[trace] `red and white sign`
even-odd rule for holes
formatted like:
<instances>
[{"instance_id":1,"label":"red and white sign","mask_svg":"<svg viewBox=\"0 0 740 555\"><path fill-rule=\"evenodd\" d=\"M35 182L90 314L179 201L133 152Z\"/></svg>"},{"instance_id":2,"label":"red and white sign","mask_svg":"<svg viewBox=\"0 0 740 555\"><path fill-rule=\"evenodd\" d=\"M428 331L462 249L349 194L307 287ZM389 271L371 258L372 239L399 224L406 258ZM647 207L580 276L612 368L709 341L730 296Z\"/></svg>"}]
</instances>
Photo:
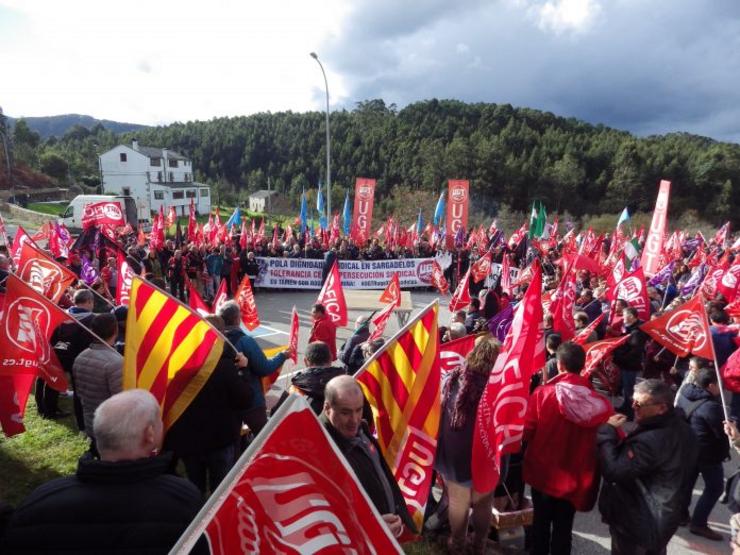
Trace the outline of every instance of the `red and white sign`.
<instances>
[{"instance_id":1,"label":"red and white sign","mask_svg":"<svg viewBox=\"0 0 740 555\"><path fill-rule=\"evenodd\" d=\"M446 237L447 247L451 250L454 246L454 240L459 229L467 231L468 220L469 196L469 180L448 180L448 199L446 221L447 228Z\"/></svg>"},{"instance_id":2,"label":"red and white sign","mask_svg":"<svg viewBox=\"0 0 740 555\"><path fill-rule=\"evenodd\" d=\"M255 329L260 325L260 321L250 281L249 276L245 275L236 292L235 299L240 309L241 319L247 329L251 331Z\"/></svg>"},{"instance_id":3,"label":"red and white sign","mask_svg":"<svg viewBox=\"0 0 740 555\"><path fill-rule=\"evenodd\" d=\"M449 304L450 313L464 308L472 303L469 288L469 280L471 271L470 267L458 284L456 289L451 298Z\"/></svg>"},{"instance_id":4,"label":"red and white sign","mask_svg":"<svg viewBox=\"0 0 740 555\"><path fill-rule=\"evenodd\" d=\"M671 182L662 179L651 224L645 245L643 251L641 261L641 265L646 276L652 277L660 269L661 255L665 238L665 232L670 189Z\"/></svg>"},{"instance_id":5,"label":"red and white sign","mask_svg":"<svg viewBox=\"0 0 740 555\"><path fill-rule=\"evenodd\" d=\"M729 303L735 300L737 295L738 285L740 282L740 264L734 264L726 271L725 271L721 279L717 284L717 292L722 294Z\"/></svg>"},{"instance_id":6,"label":"red and white sign","mask_svg":"<svg viewBox=\"0 0 740 555\"><path fill-rule=\"evenodd\" d=\"M180 555L190 553L201 534L206 533L211 555L229 555L237 553L314 553L318 554L347 553L370 555L402 552L346 461L302 396L293 395L285 403L243 455L188 528L170 553Z\"/></svg>"},{"instance_id":7,"label":"red and white sign","mask_svg":"<svg viewBox=\"0 0 740 555\"><path fill-rule=\"evenodd\" d=\"M355 188L353 219L352 232L352 237L356 244L361 245L370 237L371 233L372 218L376 180L367 178L357 178Z\"/></svg>"},{"instance_id":8,"label":"red and white sign","mask_svg":"<svg viewBox=\"0 0 740 555\"><path fill-rule=\"evenodd\" d=\"M642 325L640 329L656 341L680 357L685 357L690 353L710 360L714 360L714 352L708 320L701 296L697 295L682 305Z\"/></svg>"},{"instance_id":9,"label":"red and white sign","mask_svg":"<svg viewBox=\"0 0 740 555\"><path fill-rule=\"evenodd\" d=\"M338 262L335 262L320 292L316 302L324 306L327 314L336 327L345 327L348 321L347 314L347 307L341 281Z\"/></svg>"},{"instance_id":10,"label":"red and white sign","mask_svg":"<svg viewBox=\"0 0 740 555\"><path fill-rule=\"evenodd\" d=\"M106 201L96 203L86 204L83 209L82 222L83 230L96 225L108 225L116 227L120 226L124 226L126 222L119 203L113 202Z\"/></svg>"},{"instance_id":11,"label":"red and white sign","mask_svg":"<svg viewBox=\"0 0 740 555\"><path fill-rule=\"evenodd\" d=\"M48 255L28 241L23 243L20 249L20 254L18 262L18 276L34 290L54 302L58 301L70 285L77 281L78 277L72 272L52 259Z\"/></svg>"},{"instance_id":12,"label":"red and white sign","mask_svg":"<svg viewBox=\"0 0 740 555\"><path fill-rule=\"evenodd\" d=\"M491 273L492 267L492 253L489 251L472 264L471 271L471 275L475 283L478 283L487 277Z\"/></svg>"},{"instance_id":13,"label":"red and white sign","mask_svg":"<svg viewBox=\"0 0 740 555\"><path fill-rule=\"evenodd\" d=\"M612 293L612 298L625 300L629 305L637 309L639 319L644 322L650 320L650 303L642 267L631 273L623 275L621 279L616 285Z\"/></svg>"},{"instance_id":14,"label":"red and white sign","mask_svg":"<svg viewBox=\"0 0 740 555\"><path fill-rule=\"evenodd\" d=\"M395 306L400 306L401 302L401 296L400 281L398 272L394 272L393 277L379 299L382 303L391 303Z\"/></svg>"},{"instance_id":15,"label":"red and white sign","mask_svg":"<svg viewBox=\"0 0 740 555\"><path fill-rule=\"evenodd\" d=\"M449 285L445 277L444 278L444 273L437 261L433 259L432 264L432 269L431 278L433 286L442 294L445 295L449 292Z\"/></svg>"},{"instance_id":16,"label":"red and white sign","mask_svg":"<svg viewBox=\"0 0 740 555\"><path fill-rule=\"evenodd\" d=\"M117 265L118 277L116 287L116 305L128 305L132 281L134 274L123 253L119 251L117 254Z\"/></svg>"},{"instance_id":17,"label":"red and white sign","mask_svg":"<svg viewBox=\"0 0 740 555\"><path fill-rule=\"evenodd\" d=\"M227 289L227 282L228 278L223 278L220 283L214 298L212 305L213 309L213 313L216 313L223 304L227 302L228 298Z\"/></svg>"},{"instance_id":18,"label":"red and white sign","mask_svg":"<svg viewBox=\"0 0 740 555\"><path fill-rule=\"evenodd\" d=\"M297 364L297 354L299 335L300 320L295 306L293 306L291 318L291 325L289 339L289 354L288 358L293 361L294 364Z\"/></svg>"},{"instance_id":19,"label":"red and white sign","mask_svg":"<svg viewBox=\"0 0 740 555\"><path fill-rule=\"evenodd\" d=\"M617 338L606 339L589 343L583 346L586 354L585 364L581 374L588 377L596 368L603 361L618 347L622 345L629 339L629 335L625 335Z\"/></svg>"},{"instance_id":20,"label":"red and white sign","mask_svg":"<svg viewBox=\"0 0 740 555\"><path fill-rule=\"evenodd\" d=\"M474 348L478 335L466 335L466 336L444 343L440 344L440 350L439 354L440 360L440 369L443 376L446 373L454 370L464 363L466 355Z\"/></svg>"},{"instance_id":21,"label":"red and white sign","mask_svg":"<svg viewBox=\"0 0 740 555\"><path fill-rule=\"evenodd\" d=\"M392 313L396 306L395 304L389 303L371 320L375 328L371 335L369 336L368 341L373 341L382 337L382 336Z\"/></svg>"}]
</instances>

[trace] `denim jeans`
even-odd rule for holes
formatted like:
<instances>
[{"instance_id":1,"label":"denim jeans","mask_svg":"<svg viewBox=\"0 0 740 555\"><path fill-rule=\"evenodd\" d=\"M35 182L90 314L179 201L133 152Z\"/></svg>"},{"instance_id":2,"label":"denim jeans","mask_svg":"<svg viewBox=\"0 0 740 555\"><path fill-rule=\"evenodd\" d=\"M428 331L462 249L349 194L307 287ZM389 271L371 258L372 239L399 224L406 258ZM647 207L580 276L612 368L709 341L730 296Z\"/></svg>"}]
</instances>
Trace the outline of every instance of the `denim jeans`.
<instances>
[{"instance_id":1,"label":"denim jeans","mask_svg":"<svg viewBox=\"0 0 740 555\"><path fill-rule=\"evenodd\" d=\"M723 493L724 487L724 479L722 462L708 465L698 465L694 484L700 473L705 483L704 489L695 506L691 520L691 526L702 527L707 526L708 518L717 501Z\"/></svg>"},{"instance_id":2,"label":"denim jeans","mask_svg":"<svg viewBox=\"0 0 740 555\"><path fill-rule=\"evenodd\" d=\"M207 482L210 493L212 493L233 466L235 461L235 446L232 444L222 448L196 454L186 455L182 457L188 479L205 495Z\"/></svg>"}]
</instances>

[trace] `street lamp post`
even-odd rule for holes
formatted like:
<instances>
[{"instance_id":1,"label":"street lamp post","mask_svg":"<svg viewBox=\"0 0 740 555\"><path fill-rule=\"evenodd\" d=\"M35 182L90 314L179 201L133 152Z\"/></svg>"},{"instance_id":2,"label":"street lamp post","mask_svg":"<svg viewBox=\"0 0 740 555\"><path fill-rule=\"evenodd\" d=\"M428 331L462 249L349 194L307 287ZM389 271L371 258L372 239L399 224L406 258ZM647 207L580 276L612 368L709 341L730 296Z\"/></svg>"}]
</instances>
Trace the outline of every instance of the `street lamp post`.
<instances>
[{"instance_id":1,"label":"street lamp post","mask_svg":"<svg viewBox=\"0 0 740 555\"><path fill-rule=\"evenodd\" d=\"M323 75L325 83L326 99L326 171L326 184L327 206L327 221L331 220L331 180L330 157L330 136L329 107L329 94L328 83L325 71L321 62L315 52L311 52L310 56L318 62Z\"/></svg>"}]
</instances>

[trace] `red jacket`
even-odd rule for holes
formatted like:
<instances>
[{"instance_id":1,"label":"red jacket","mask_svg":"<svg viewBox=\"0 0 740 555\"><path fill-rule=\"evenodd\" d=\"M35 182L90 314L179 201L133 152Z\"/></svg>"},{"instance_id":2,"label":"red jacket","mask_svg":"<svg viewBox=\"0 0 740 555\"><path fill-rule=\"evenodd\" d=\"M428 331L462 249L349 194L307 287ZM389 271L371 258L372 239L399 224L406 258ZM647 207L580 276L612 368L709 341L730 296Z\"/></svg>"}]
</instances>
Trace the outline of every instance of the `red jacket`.
<instances>
[{"instance_id":1,"label":"red jacket","mask_svg":"<svg viewBox=\"0 0 740 555\"><path fill-rule=\"evenodd\" d=\"M523 468L524 481L540 492L569 501L580 511L592 510L597 497L599 482L597 462L596 434L598 426L604 423L614 412L611 403L603 396L595 392L587 378L571 373L562 373L543 386L537 388L531 396L525 418L524 439L528 441Z\"/></svg>"},{"instance_id":2,"label":"red jacket","mask_svg":"<svg viewBox=\"0 0 740 555\"><path fill-rule=\"evenodd\" d=\"M309 342L321 341L327 344L332 356L332 361L336 360L337 356L336 351L336 327L328 316L325 316L321 318L314 320L310 335Z\"/></svg>"}]
</instances>

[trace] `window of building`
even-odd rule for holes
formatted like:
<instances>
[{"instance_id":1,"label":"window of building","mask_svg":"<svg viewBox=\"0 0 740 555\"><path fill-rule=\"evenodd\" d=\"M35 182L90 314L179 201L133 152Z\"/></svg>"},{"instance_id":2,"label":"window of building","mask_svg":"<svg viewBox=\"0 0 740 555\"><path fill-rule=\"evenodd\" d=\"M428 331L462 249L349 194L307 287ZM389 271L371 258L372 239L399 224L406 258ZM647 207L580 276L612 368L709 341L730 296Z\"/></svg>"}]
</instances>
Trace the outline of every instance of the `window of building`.
<instances>
[{"instance_id":1,"label":"window of building","mask_svg":"<svg viewBox=\"0 0 740 555\"><path fill-rule=\"evenodd\" d=\"M176 200L180 200L184 198L184 192L182 191L173 191L172 196L173 199Z\"/></svg>"},{"instance_id":2,"label":"window of building","mask_svg":"<svg viewBox=\"0 0 740 555\"><path fill-rule=\"evenodd\" d=\"M125 196L131 196L131 191L130 187L122 187L122 195Z\"/></svg>"},{"instance_id":3,"label":"window of building","mask_svg":"<svg viewBox=\"0 0 740 555\"><path fill-rule=\"evenodd\" d=\"M196 198L196 190L186 190L186 198Z\"/></svg>"},{"instance_id":4,"label":"window of building","mask_svg":"<svg viewBox=\"0 0 740 555\"><path fill-rule=\"evenodd\" d=\"M161 158L150 158L150 165L153 166L157 166L157 167L161 166Z\"/></svg>"},{"instance_id":5,"label":"window of building","mask_svg":"<svg viewBox=\"0 0 740 555\"><path fill-rule=\"evenodd\" d=\"M160 171L158 172L157 173L157 181L161 183L162 181L162 172Z\"/></svg>"},{"instance_id":6,"label":"window of building","mask_svg":"<svg viewBox=\"0 0 740 555\"><path fill-rule=\"evenodd\" d=\"M209 189L200 189L200 194L201 198L207 198L209 195Z\"/></svg>"},{"instance_id":7,"label":"window of building","mask_svg":"<svg viewBox=\"0 0 740 555\"><path fill-rule=\"evenodd\" d=\"M174 176L173 172L169 172L169 181L172 182L174 181Z\"/></svg>"},{"instance_id":8,"label":"window of building","mask_svg":"<svg viewBox=\"0 0 740 555\"><path fill-rule=\"evenodd\" d=\"M169 167L173 167L174 168L178 167L178 160L176 159L170 159L168 160L169 164Z\"/></svg>"},{"instance_id":9,"label":"window of building","mask_svg":"<svg viewBox=\"0 0 740 555\"><path fill-rule=\"evenodd\" d=\"M157 200L163 200L164 198L164 191L159 190L155 190L154 193L154 199Z\"/></svg>"},{"instance_id":10,"label":"window of building","mask_svg":"<svg viewBox=\"0 0 740 555\"><path fill-rule=\"evenodd\" d=\"M119 154L120 158L120 161L123 162L127 162L127 154L125 153L121 153Z\"/></svg>"}]
</instances>

